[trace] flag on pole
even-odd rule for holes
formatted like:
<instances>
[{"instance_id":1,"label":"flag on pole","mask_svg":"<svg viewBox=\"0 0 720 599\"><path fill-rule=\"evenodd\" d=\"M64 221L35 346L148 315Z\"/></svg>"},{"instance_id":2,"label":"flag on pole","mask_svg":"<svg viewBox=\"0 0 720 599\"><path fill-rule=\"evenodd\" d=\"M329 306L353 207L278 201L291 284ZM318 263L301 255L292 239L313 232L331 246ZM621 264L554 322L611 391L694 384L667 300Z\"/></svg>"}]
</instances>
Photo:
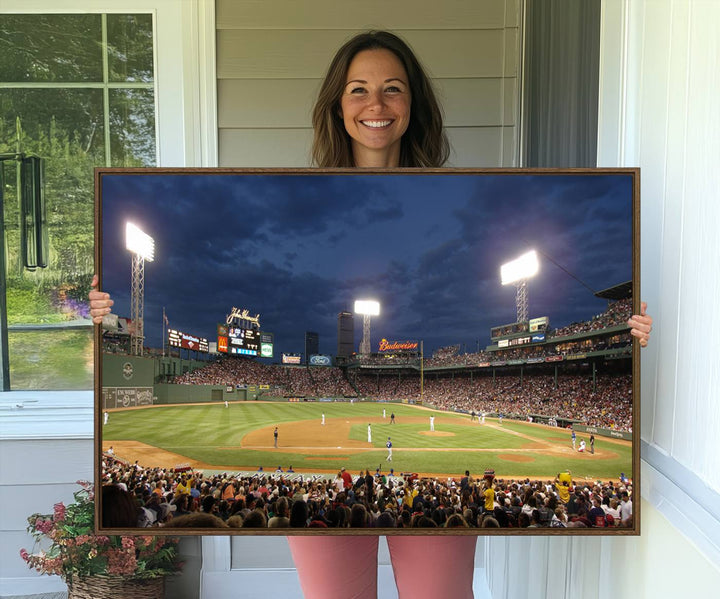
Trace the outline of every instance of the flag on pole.
<instances>
[{"instance_id":1,"label":"flag on pole","mask_svg":"<svg viewBox=\"0 0 720 599\"><path fill-rule=\"evenodd\" d=\"M165 333L165 329L169 324L169 322L165 312L165 307L163 307L163 339L162 337L163 345L163 357L165 357L166 337Z\"/></svg>"}]
</instances>

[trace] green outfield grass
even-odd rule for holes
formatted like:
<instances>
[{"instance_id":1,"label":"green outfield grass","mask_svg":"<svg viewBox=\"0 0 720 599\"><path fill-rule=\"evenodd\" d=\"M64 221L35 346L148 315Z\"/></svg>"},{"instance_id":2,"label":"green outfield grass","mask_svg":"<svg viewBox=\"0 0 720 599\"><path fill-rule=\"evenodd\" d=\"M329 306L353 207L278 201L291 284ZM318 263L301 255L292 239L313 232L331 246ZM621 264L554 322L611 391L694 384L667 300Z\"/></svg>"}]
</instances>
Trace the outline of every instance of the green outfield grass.
<instances>
[{"instance_id":1,"label":"green outfield grass","mask_svg":"<svg viewBox=\"0 0 720 599\"><path fill-rule=\"evenodd\" d=\"M261 464L267 472L291 465L299 472L306 470L333 472L344 466L352 472L380 467L386 472L391 466L395 471L458 475L467 469L476 474L491 467L500 475L550 478L562 470L570 469L574 476L596 479L617 478L621 472L632 477L631 446L596 437L596 455L572 453L569 430L506 420L500 427L495 419L488 419L485 425L470 423L468 415L432 411L409 405L364 402L348 403L270 403L240 402L225 408L223 403L196 405L180 405L113 411L103 431L103 442L137 441L218 467L257 469ZM344 426L343 437L331 446L321 440L331 426ZM306 435L288 447L288 437L304 422ZM393 443L393 462L387 462L385 444L389 435ZM272 428L279 426L279 449L273 449ZM429 434L429 415L435 413L435 435ZM367 445L367 423L372 425L373 445ZM240 447L244 440L252 439L252 449ZM326 416L327 428L320 425L322 412ZM396 424L390 424L390 413L395 412ZM387 417L381 417L384 407Z\"/></svg>"}]
</instances>

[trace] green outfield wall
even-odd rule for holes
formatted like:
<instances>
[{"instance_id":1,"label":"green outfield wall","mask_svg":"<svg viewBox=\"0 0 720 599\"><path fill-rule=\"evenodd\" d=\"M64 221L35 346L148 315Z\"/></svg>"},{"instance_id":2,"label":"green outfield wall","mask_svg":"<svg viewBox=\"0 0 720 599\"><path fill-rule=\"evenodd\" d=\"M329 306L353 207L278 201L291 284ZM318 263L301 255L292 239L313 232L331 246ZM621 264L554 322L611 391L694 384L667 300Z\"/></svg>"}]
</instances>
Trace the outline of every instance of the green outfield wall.
<instances>
[{"instance_id":1,"label":"green outfield wall","mask_svg":"<svg viewBox=\"0 0 720 599\"><path fill-rule=\"evenodd\" d=\"M155 404L174 404L221 401L249 401L256 400L258 396L258 391L256 386L249 385L245 388L238 389L230 386L218 385L202 385L194 384L190 385L159 383L154 385Z\"/></svg>"},{"instance_id":2,"label":"green outfield wall","mask_svg":"<svg viewBox=\"0 0 720 599\"><path fill-rule=\"evenodd\" d=\"M206 402L217 402L225 400L225 386L215 385L180 385L159 383L155 385L154 392L157 404L176 404ZM233 399L237 399L236 395Z\"/></svg>"},{"instance_id":3,"label":"green outfield wall","mask_svg":"<svg viewBox=\"0 0 720 599\"><path fill-rule=\"evenodd\" d=\"M102 387L144 387L151 386L155 383L167 380L171 377L178 376L206 366L209 362L196 360L182 359L175 357L144 357L119 354L103 353L102 362Z\"/></svg>"},{"instance_id":4,"label":"green outfield wall","mask_svg":"<svg viewBox=\"0 0 720 599\"><path fill-rule=\"evenodd\" d=\"M102 387L152 387L156 379L156 359L116 354L103 354L102 363Z\"/></svg>"},{"instance_id":5,"label":"green outfield wall","mask_svg":"<svg viewBox=\"0 0 720 599\"><path fill-rule=\"evenodd\" d=\"M632 441L632 433L596 427L575 424L573 427L577 432L583 432L591 434L627 440Z\"/></svg>"}]
</instances>

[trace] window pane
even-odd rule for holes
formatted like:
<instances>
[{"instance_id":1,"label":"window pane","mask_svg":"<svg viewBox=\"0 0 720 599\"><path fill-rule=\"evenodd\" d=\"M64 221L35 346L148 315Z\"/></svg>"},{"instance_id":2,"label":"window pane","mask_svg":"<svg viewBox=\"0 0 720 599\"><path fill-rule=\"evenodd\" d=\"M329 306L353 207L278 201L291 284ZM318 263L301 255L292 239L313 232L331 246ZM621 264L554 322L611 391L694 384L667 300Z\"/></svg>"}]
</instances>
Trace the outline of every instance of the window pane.
<instances>
[{"instance_id":1,"label":"window pane","mask_svg":"<svg viewBox=\"0 0 720 599\"><path fill-rule=\"evenodd\" d=\"M141 15L107 15L109 80L113 82L153 82L153 46L152 15L148 14Z\"/></svg>"},{"instance_id":2,"label":"window pane","mask_svg":"<svg viewBox=\"0 0 720 599\"><path fill-rule=\"evenodd\" d=\"M13 15L4 14L0 19L0 82L102 82L101 15L29 15Z\"/></svg>"},{"instance_id":3,"label":"window pane","mask_svg":"<svg viewBox=\"0 0 720 599\"><path fill-rule=\"evenodd\" d=\"M20 151L45 158L44 178L50 253L49 267L32 273L23 268L20 251L20 237L17 192L15 185L16 161L6 161L4 165L6 183L4 209L7 262L7 274L10 291L13 283L30 280L50 294L61 284L74 285L93 271L93 167L104 162L102 90L56 89L28 90L14 89L5 91L0 102L0 152L10 152L16 149L17 138L16 119L21 123ZM9 323L51 322L54 309L35 319L25 320L13 311L18 305L8 311Z\"/></svg>"},{"instance_id":4,"label":"window pane","mask_svg":"<svg viewBox=\"0 0 720 599\"><path fill-rule=\"evenodd\" d=\"M125 167L132 167L153 166L156 161L154 102L154 90L138 89L129 90L110 90L110 130L112 166Z\"/></svg>"},{"instance_id":5,"label":"window pane","mask_svg":"<svg viewBox=\"0 0 720 599\"><path fill-rule=\"evenodd\" d=\"M85 330L56 330L25 332L9 332L9 349L11 357L11 381L13 390L60 390L91 389L93 385L93 341L92 328Z\"/></svg>"},{"instance_id":6,"label":"window pane","mask_svg":"<svg viewBox=\"0 0 720 599\"><path fill-rule=\"evenodd\" d=\"M13 89L4 91L0 106L0 153L15 150L18 137L22 153L39 155L45 160L44 181L49 250L49 263L47 268L30 271L24 268L20 247L19 204L15 182L17 162L4 161L4 203L9 338L10 380L12 389L79 389L92 387L92 374L86 372L88 360L92 361L91 329L79 331L14 332L15 325L56 324L88 318L86 299L93 271L94 223L92 168L104 161L102 90L54 89L29 90ZM16 124L18 118L20 125L19 136Z\"/></svg>"},{"instance_id":7,"label":"window pane","mask_svg":"<svg viewBox=\"0 0 720 599\"><path fill-rule=\"evenodd\" d=\"M22 131L22 151L35 153L47 159L51 155L63 156L65 151L78 151L92 158L92 164L102 165L104 160L104 136L103 95L101 89L4 89L0 95L0 152L15 151L17 141L16 119L20 119Z\"/></svg>"}]
</instances>

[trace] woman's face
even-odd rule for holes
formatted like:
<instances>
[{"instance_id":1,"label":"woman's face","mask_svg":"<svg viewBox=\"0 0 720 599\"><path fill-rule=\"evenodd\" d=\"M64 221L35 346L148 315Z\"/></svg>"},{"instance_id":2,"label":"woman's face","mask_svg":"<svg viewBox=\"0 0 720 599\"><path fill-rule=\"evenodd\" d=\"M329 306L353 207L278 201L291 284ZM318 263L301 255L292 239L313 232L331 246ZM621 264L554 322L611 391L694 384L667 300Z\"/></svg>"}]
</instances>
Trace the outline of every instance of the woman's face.
<instances>
[{"instance_id":1,"label":"woman's face","mask_svg":"<svg viewBox=\"0 0 720 599\"><path fill-rule=\"evenodd\" d=\"M360 51L350 63L340 104L345 128L352 140L353 155L356 166L394 167L399 165L401 139L409 124L411 105L411 95L408 78L402 63L391 51L382 49Z\"/></svg>"}]
</instances>

